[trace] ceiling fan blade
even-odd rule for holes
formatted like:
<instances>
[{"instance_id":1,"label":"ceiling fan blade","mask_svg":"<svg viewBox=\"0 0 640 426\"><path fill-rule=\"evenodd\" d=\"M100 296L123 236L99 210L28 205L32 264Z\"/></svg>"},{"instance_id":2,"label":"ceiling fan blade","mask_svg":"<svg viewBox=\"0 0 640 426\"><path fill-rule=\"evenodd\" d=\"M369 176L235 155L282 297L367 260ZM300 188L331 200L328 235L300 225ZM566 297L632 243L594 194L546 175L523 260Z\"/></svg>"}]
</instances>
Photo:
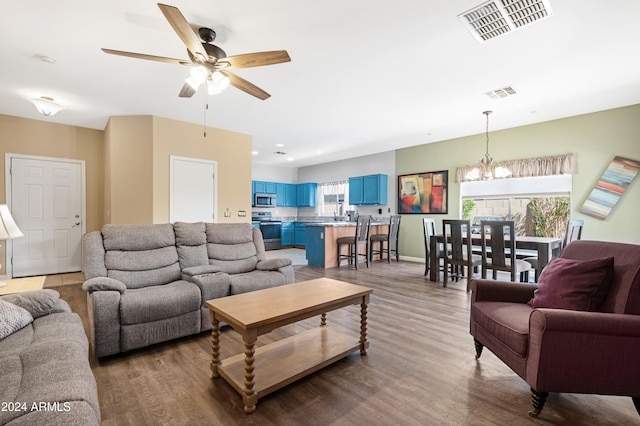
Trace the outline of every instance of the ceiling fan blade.
<instances>
[{"instance_id":1,"label":"ceiling fan blade","mask_svg":"<svg viewBox=\"0 0 640 426\"><path fill-rule=\"evenodd\" d=\"M244 68L271 65L291 61L291 60L286 50L280 50L278 51L268 51L237 55L224 58L221 58L218 62L218 64L225 63L230 63L229 68Z\"/></svg>"},{"instance_id":2,"label":"ceiling fan blade","mask_svg":"<svg viewBox=\"0 0 640 426\"><path fill-rule=\"evenodd\" d=\"M195 90L190 84L186 83L185 82L179 94L179 97L188 98L192 97L196 92L196 88Z\"/></svg>"},{"instance_id":3,"label":"ceiling fan blade","mask_svg":"<svg viewBox=\"0 0 640 426\"><path fill-rule=\"evenodd\" d=\"M174 30L191 53L196 58L200 57L205 62L208 58L207 53L202 45L198 35L193 30L188 22L178 8L164 4L158 3L158 6Z\"/></svg>"},{"instance_id":4,"label":"ceiling fan blade","mask_svg":"<svg viewBox=\"0 0 640 426\"><path fill-rule=\"evenodd\" d=\"M101 48L105 53L110 54L129 57L148 60L170 63L181 65L189 65L193 64L190 61L172 58L163 57L151 55L129 52L109 49Z\"/></svg>"},{"instance_id":5,"label":"ceiling fan blade","mask_svg":"<svg viewBox=\"0 0 640 426\"><path fill-rule=\"evenodd\" d=\"M265 100L271 96L271 95L266 92L248 81L234 74L223 70L219 70L222 74L229 78L231 85L245 92L262 100Z\"/></svg>"}]
</instances>

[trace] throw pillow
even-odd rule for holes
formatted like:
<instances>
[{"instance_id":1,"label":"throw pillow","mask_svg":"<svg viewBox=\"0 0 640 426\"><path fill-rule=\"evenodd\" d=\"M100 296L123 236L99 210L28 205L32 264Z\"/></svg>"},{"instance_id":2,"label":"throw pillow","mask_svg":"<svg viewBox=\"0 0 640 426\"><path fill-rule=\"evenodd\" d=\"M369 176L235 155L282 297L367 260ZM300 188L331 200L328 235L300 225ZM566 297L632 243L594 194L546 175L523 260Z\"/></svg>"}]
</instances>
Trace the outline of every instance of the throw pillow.
<instances>
[{"instance_id":1,"label":"throw pillow","mask_svg":"<svg viewBox=\"0 0 640 426\"><path fill-rule=\"evenodd\" d=\"M24 327L33 321L33 318L30 313L26 310L13 304L0 299L0 340L1 340Z\"/></svg>"},{"instance_id":2,"label":"throw pillow","mask_svg":"<svg viewBox=\"0 0 640 426\"><path fill-rule=\"evenodd\" d=\"M610 287L613 276L613 267L614 261L613 257L609 257L584 261L580 260L561 258L553 258L541 273L538 282L538 288L534 293L534 297L527 303L534 308L551 308L584 311L596 311L602 303Z\"/></svg>"},{"instance_id":3,"label":"throw pillow","mask_svg":"<svg viewBox=\"0 0 640 426\"><path fill-rule=\"evenodd\" d=\"M51 313L55 310L59 295L57 291L49 289L30 291L3 296L2 299L26 310L31 314L34 319Z\"/></svg>"}]
</instances>

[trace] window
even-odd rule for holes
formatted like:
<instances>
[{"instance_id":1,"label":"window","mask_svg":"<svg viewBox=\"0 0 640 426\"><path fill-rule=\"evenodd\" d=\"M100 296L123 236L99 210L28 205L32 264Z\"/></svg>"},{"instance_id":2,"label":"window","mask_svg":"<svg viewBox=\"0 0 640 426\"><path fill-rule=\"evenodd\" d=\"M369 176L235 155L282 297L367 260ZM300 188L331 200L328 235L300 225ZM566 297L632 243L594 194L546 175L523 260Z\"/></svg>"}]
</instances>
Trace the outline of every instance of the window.
<instances>
[{"instance_id":1,"label":"window","mask_svg":"<svg viewBox=\"0 0 640 426\"><path fill-rule=\"evenodd\" d=\"M321 216L344 216L349 208L348 203L348 181L342 181L338 182L329 182L318 184L318 201L323 201L317 203L316 213L317 213Z\"/></svg>"},{"instance_id":2,"label":"window","mask_svg":"<svg viewBox=\"0 0 640 426\"><path fill-rule=\"evenodd\" d=\"M476 217L487 216L498 216L506 220L515 220L517 235L531 235L551 237L563 237L567 221L570 217L571 175L556 175L550 176L506 179L461 183L461 192L462 210L465 217L473 222Z\"/></svg>"}]
</instances>

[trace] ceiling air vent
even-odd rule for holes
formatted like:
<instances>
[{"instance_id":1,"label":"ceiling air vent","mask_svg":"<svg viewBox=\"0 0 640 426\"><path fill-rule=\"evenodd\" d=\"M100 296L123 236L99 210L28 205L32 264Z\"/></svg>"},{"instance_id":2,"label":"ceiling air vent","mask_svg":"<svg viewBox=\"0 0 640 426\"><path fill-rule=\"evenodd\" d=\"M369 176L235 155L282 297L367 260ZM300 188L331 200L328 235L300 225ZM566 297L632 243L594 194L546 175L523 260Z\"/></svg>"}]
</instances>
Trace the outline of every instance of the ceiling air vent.
<instances>
[{"instance_id":1,"label":"ceiling air vent","mask_svg":"<svg viewBox=\"0 0 640 426\"><path fill-rule=\"evenodd\" d=\"M478 41L482 43L513 31L548 17L554 14L548 0L491 0L480 5L458 16L461 21Z\"/></svg>"},{"instance_id":2,"label":"ceiling air vent","mask_svg":"<svg viewBox=\"0 0 640 426\"><path fill-rule=\"evenodd\" d=\"M517 93L514 87L512 86L507 86L505 87L496 89L489 92L485 92L485 95L492 99L499 99L504 98L515 95Z\"/></svg>"}]
</instances>

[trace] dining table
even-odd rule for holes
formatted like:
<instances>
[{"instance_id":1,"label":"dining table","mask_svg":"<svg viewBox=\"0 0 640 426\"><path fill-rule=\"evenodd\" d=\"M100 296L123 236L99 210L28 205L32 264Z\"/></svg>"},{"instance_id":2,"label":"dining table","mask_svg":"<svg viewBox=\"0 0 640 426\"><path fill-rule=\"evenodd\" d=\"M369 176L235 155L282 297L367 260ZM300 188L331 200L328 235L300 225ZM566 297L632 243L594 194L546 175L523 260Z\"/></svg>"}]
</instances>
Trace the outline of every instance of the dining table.
<instances>
[{"instance_id":1,"label":"dining table","mask_svg":"<svg viewBox=\"0 0 640 426\"><path fill-rule=\"evenodd\" d=\"M516 249L525 250L537 251L538 263L541 272L548 263L551 257L559 256L562 250L563 242L563 238L547 237L523 236L516 236L515 244ZM430 237L430 257L428 260L430 263L430 280L435 282L440 281L440 269L439 265L440 251L440 245L444 243L444 234L438 234ZM471 244L478 247L482 247L482 236L479 234L471 234ZM463 236L463 243L466 244L466 236Z\"/></svg>"}]
</instances>

